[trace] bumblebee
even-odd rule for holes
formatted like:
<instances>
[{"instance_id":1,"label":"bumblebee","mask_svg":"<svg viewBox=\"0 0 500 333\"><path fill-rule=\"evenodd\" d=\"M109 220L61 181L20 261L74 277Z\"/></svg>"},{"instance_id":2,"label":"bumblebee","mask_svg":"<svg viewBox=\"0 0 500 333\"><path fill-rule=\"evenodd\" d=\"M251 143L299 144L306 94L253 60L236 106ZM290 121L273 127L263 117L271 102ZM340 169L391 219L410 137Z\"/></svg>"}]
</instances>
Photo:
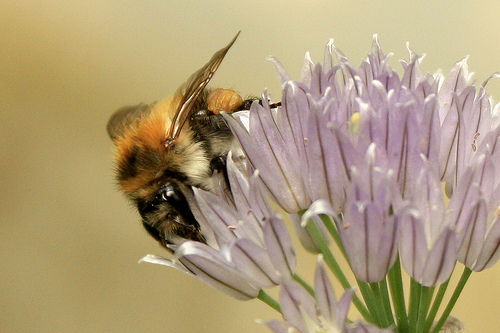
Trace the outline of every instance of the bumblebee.
<instances>
[{"instance_id":1,"label":"bumblebee","mask_svg":"<svg viewBox=\"0 0 500 333\"><path fill-rule=\"evenodd\" d=\"M173 97L159 103L126 106L116 111L111 117L107 125L107 131L116 147L116 177L119 187L136 206L142 218L142 223L149 234L164 245L173 244L183 239L205 242L199 226L188 204L188 197L192 196L192 187L196 187L209 191L214 191L213 175L225 172L225 158L234 141L231 131L219 113L223 111L230 113L249 109L254 99L243 100L239 94L229 89L220 89L210 90L206 87L227 53L238 37L239 32L228 45L215 53L208 63L192 75L176 92Z\"/></svg>"}]
</instances>

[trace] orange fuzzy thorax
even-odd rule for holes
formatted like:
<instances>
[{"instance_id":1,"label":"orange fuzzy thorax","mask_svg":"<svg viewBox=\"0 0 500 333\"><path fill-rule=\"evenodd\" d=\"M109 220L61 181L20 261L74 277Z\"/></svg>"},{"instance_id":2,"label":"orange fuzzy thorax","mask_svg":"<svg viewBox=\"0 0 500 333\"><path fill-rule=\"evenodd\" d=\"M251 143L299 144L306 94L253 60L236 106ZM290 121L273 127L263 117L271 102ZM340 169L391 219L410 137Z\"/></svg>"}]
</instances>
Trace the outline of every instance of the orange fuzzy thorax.
<instances>
[{"instance_id":1,"label":"orange fuzzy thorax","mask_svg":"<svg viewBox=\"0 0 500 333\"><path fill-rule=\"evenodd\" d=\"M120 187L127 195L140 196L150 193L141 193L148 192L149 184L160 177L165 170L176 170L187 164L192 163L189 159L194 156L196 159L196 154L200 147L191 139L192 133L189 126L184 126L173 147L168 149L165 144L167 139L167 131L170 127L176 108L176 103L170 99L154 106L150 113L130 127L116 143L117 151L118 178Z\"/></svg>"}]
</instances>

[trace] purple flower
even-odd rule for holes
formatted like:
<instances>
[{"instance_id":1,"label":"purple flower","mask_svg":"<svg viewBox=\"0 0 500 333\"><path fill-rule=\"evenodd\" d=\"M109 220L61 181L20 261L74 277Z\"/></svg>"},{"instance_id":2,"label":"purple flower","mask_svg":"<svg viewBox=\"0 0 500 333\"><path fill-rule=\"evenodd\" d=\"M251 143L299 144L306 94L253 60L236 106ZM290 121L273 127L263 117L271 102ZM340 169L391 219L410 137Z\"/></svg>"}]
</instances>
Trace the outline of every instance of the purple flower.
<instances>
[{"instance_id":1,"label":"purple flower","mask_svg":"<svg viewBox=\"0 0 500 333\"><path fill-rule=\"evenodd\" d=\"M500 257L500 186L498 176L500 165L499 145L500 141L500 128L496 128L485 137L472 161L462 175L461 180L453 194L452 199L460 195L470 204L466 209L459 209L460 202L450 202L450 207L454 208L453 212L460 212L463 221L458 224L458 232L462 242L458 256L458 260L474 271L480 271L490 267L497 262Z\"/></svg>"},{"instance_id":2,"label":"purple flower","mask_svg":"<svg viewBox=\"0 0 500 333\"><path fill-rule=\"evenodd\" d=\"M424 168L409 192L412 204L398 217L400 234L400 255L403 266L413 279L424 286L433 286L445 282L450 276L454 269L458 246L457 238L455 234L453 222L445 219L445 209L444 200L437 174L433 169Z\"/></svg>"},{"instance_id":3,"label":"purple flower","mask_svg":"<svg viewBox=\"0 0 500 333\"><path fill-rule=\"evenodd\" d=\"M440 171L442 180L447 181L447 189L449 194L457 186L462 172L470 162L488 133L498 126L498 122L494 118L490 97L486 94L483 86L478 88L470 83L471 74L468 74L467 57L455 64L439 91L441 130Z\"/></svg>"},{"instance_id":4,"label":"purple flower","mask_svg":"<svg viewBox=\"0 0 500 333\"><path fill-rule=\"evenodd\" d=\"M289 213L295 213L308 207L311 200L307 197L300 171L303 166L304 161L298 153L298 148L293 141L293 133L291 128L287 126L289 122L287 118L288 114L279 109L275 111L270 109L266 92L262 97L263 107L255 101L250 109L248 130L241 121L226 114L224 116L243 148L250 163L258 172L266 187L271 198Z\"/></svg>"},{"instance_id":5,"label":"purple flower","mask_svg":"<svg viewBox=\"0 0 500 333\"><path fill-rule=\"evenodd\" d=\"M363 162L352 168L351 173L352 180L346 190L346 200L343 221L338 220L338 229L351 267L355 275L359 280L367 282L379 282L383 280L396 259L397 249L397 226L394 215L401 200L398 196L398 190L394 175L387 167L387 159L382 150L378 149L373 143L366 153L366 157Z\"/></svg>"},{"instance_id":6,"label":"purple flower","mask_svg":"<svg viewBox=\"0 0 500 333\"><path fill-rule=\"evenodd\" d=\"M389 330L380 329L364 323L359 323L356 325L347 325L346 320L351 300L354 294L353 290L346 291L341 299L337 300L320 255L314 279L315 285L315 299L308 292L295 282L291 281L281 286L280 299L284 321L273 320L266 323L275 333L288 333L292 332L301 333L313 333L368 332L393 332Z\"/></svg>"}]
</instances>

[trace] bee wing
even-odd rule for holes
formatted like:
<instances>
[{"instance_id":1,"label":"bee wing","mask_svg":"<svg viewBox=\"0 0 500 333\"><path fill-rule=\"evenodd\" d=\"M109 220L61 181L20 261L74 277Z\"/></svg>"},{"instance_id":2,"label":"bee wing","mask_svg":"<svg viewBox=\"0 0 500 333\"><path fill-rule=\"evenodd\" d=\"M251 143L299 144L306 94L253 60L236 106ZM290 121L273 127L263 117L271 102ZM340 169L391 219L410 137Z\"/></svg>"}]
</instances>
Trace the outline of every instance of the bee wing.
<instances>
[{"instance_id":1,"label":"bee wing","mask_svg":"<svg viewBox=\"0 0 500 333\"><path fill-rule=\"evenodd\" d=\"M218 68L229 49L233 45L240 33L239 31L228 45L215 53L207 64L194 73L185 84L184 84L176 91L174 99L179 98L180 102L173 119L171 126L167 132L167 136L169 140L173 140L177 138L186 122L190 117L193 111L193 108L198 98L205 88Z\"/></svg>"},{"instance_id":2,"label":"bee wing","mask_svg":"<svg viewBox=\"0 0 500 333\"><path fill-rule=\"evenodd\" d=\"M127 129L128 129L149 113L153 104L148 104L142 103L137 105L131 106L126 106L119 109L113 113L107 124L107 132L111 139L115 142L119 138L123 136Z\"/></svg>"}]
</instances>

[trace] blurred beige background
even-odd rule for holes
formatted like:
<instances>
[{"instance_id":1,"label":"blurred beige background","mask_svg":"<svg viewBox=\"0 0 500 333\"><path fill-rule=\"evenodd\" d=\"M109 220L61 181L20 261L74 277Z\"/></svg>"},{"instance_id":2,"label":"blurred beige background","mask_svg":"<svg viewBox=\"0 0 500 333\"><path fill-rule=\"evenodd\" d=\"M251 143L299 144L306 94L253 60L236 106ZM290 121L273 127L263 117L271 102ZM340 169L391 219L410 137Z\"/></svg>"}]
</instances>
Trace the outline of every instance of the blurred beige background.
<instances>
[{"instance_id":1,"label":"blurred beige background","mask_svg":"<svg viewBox=\"0 0 500 333\"><path fill-rule=\"evenodd\" d=\"M299 78L304 53L309 50L316 61L322 60L324 46L331 36L356 66L369 52L373 33L378 33L383 49L395 53L393 64L398 69L397 60L409 56L404 46L407 40L416 52L429 54L424 61L424 69L433 72L439 67L446 71L458 60L470 53L470 67L480 83L500 68L500 2L494 1L422 1L411 4L400 1L252 1L112 1L23 1L3 0L0 4L0 264L0 332L269 332L266 328L255 323L253 318L270 319L279 317L259 301L237 302L172 269L136 262L147 253L162 254L160 247L145 234L134 210L115 189L112 171L112 145L105 132L105 125L112 111L127 104L164 98L231 39L239 29L243 32L212 81L214 86L230 87L244 94L259 94L266 87L279 99L279 84L272 67L264 58L270 54L278 56L294 78ZM454 314L467 324L468 332L497 332L500 325L500 264L488 271L473 275ZM488 85L488 92L500 101L500 83L493 81ZM302 256L298 261L305 276L310 269L304 261L312 259Z\"/></svg>"}]
</instances>

